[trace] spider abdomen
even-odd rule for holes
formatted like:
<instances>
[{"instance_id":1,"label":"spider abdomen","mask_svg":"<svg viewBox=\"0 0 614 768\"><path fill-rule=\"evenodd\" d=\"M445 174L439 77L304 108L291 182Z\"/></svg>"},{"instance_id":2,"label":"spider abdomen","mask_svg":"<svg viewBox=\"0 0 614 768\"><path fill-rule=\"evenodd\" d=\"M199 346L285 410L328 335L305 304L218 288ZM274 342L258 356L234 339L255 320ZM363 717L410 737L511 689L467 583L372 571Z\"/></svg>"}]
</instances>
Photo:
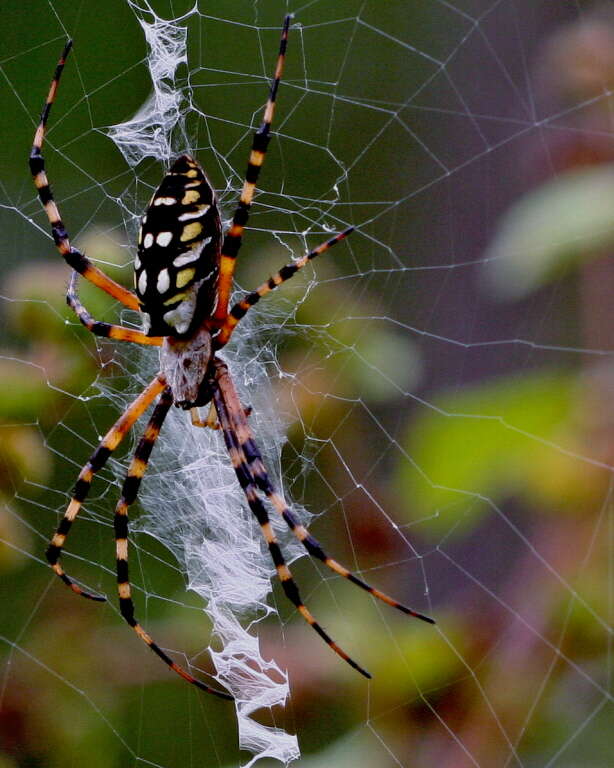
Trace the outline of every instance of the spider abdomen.
<instances>
[{"instance_id":1,"label":"spider abdomen","mask_svg":"<svg viewBox=\"0 0 614 768\"><path fill-rule=\"evenodd\" d=\"M175 336L184 337L192 333L202 319L211 313L214 302L221 241L221 221L214 190L197 161L186 154L176 160L154 194L142 220L134 269L135 288L144 318L144 332L150 336Z\"/></svg>"}]
</instances>

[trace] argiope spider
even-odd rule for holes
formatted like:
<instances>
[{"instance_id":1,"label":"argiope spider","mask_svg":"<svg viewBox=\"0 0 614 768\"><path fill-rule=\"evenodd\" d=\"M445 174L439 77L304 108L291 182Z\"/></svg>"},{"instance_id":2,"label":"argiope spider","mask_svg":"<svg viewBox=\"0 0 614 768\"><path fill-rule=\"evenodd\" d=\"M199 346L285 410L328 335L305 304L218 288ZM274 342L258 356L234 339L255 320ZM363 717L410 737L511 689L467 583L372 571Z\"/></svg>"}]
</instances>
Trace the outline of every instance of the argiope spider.
<instances>
[{"instance_id":1,"label":"argiope spider","mask_svg":"<svg viewBox=\"0 0 614 768\"><path fill-rule=\"evenodd\" d=\"M101 602L107 598L86 592L65 573L59 559L70 529L88 493L94 477L138 419L157 398L157 402L129 466L114 517L118 589L121 614L138 635L175 673L204 691L231 700L232 696L199 681L173 661L150 637L135 618L128 573L128 508L135 500L153 448L171 405L190 411L194 427L220 427L234 469L249 506L261 528L284 591L304 619L337 654L367 678L371 675L344 652L329 636L304 605L271 526L269 516L259 492L266 497L310 555L377 598L407 614L432 624L433 620L414 611L366 583L330 556L294 515L271 482L226 365L218 353L227 344L237 324L261 298L294 275L310 261L349 235L353 227L341 232L281 270L228 309L236 260L269 140L276 98L284 63L290 16L285 16L275 73L260 128L255 132L241 196L228 231L222 236L221 220L214 191L197 160L182 154L174 163L153 196L142 220L134 266L135 294L115 283L71 245L48 182L41 152L49 114L72 42L68 40L57 66L35 135L29 163L39 197L49 220L56 246L73 271L66 300L84 326L95 335L122 341L161 347L161 370L109 430L80 473L70 502L45 554L55 573L78 595ZM76 295L79 274L126 306L143 314L143 332L94 320ZM208 419L200 420L198 408L210 404Z\"/></svg>"}]
</instances>

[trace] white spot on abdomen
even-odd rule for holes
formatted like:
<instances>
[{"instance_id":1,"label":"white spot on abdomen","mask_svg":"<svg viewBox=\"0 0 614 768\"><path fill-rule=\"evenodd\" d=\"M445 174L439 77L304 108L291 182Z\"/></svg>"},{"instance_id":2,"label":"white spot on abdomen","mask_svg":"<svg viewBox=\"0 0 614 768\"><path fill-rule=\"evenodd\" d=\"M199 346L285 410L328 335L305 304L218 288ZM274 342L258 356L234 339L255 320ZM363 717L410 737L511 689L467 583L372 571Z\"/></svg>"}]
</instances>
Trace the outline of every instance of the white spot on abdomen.
<instances>
[{"instance_id":1,"label":"white spot on abdomen","mask_svg":"<svg viewBox=\"0 0 614 768\"><path fill-rule=\"evenodd\" d=\"M178 220L183 222L184 221L201 217L206 213L211 206L208 204L199 206L199 210L192 212L187 212L179 216Z\"/></svg>"},{"instance_id":2,"label":"white spot on abdomen","mask_svg":"<svg viewBox=\"0 0 614 768\"><path fill-rule=\"evenodd\" d=\"M158 273L157 286L157 291L161 294L166 293L170 286L170 279L168 269L163 269Z\"/></svg>"},{"instance_id":3,"label":"white spot on abdomen","mask_svg":"<svg viewBox=\"0 0 614 768\"><path fill-rule=\"evenodd\" d=\"M210 243L213 237L208 237L203 240L196 248L192 248L176 257L173 261L173 266L180 267L195 261L199 258L204 247Z\"/></svg>"},{"instance_id":4,"label":"white spot on abdomen","mask_svg":"<svg viewBox=\"0 0 614 768\"><path fill-rule=\"evenodd\" d=\"M156 238L156 242L159 246L164 247L168 246L172 240L172 233L169 231L165 231L158 234Z\"/></svg>"},{"instance_id":5,"label":"white spot on abdomen","mask_svg":"<svg viewBox=\"0 0 614 768\"><path fill-rule=\"evenodd\" d=\"M140 275L138 281L138 290L141 295L144 295L147 287L147 274L145 270L143 270Z\"/></svg>"}]
</instances>

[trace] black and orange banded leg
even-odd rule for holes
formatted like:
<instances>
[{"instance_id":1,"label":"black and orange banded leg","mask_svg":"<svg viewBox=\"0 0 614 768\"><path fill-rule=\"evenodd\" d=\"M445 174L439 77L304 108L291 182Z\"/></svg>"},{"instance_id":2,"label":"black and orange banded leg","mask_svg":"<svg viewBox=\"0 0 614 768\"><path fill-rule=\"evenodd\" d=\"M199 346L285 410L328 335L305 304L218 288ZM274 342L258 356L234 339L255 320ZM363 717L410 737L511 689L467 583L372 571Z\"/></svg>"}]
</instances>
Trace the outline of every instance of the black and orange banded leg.
<instances>
[{"instance_id":1,"label":"black and orange banded leg","mask_svg":"<svg viewBox=\"0 0 614 768\"><path fill-rule=\"evenodd\" d=\"M232 696L209 686L196 679L182 667L174 662L152 639L135 617L129 579L128 556L128 509L135 501L153 448L157 440L164 421L173 402L173 398L170 388L166 388L162 393L133 456L122 487L121 497L117 504L114 517L114 526L116 547L117 580L120 611L127 623L132 627L139 638L173 671L200 689L225 699L233 700Z\"/></svg>"},{"instance_id":2,"label":"black and orange banded leg","mask_svg":"<svg viewBox=\"0 0 614 768\"><path fill-rule=\"evenodd\" d=\"M141 332L126 328L122 326L105 323L97 320L91 316L80 300L77 291L77 282L79 274L73 270L66 297L67 304L75 313L82 324L94 335L115 340L146 345L161 346L165 337L148 336Z\"/></svg>"},{"instance_id":3,"label":"black and orange banded leg","mask_svg":"<svg viewBox=\"0 0 614 768\"><path fill-rule=\"evenodd\" d=\"M124 412L107 433L79 474L71 501L46 551L47 560L60 579L72 590L83 597L97 601L105 601L106 597L93 595L85 591L68 577L59 562L66 538L83 503L89 492L94 475L101 469L137 420L164 389L167 383L158 375Z\"/></svg>"},{"instance_id":4,"label":"black and orange banded leg","mask_svg":"<svg viewBox=\"0 0 614 768\"><path fill-rule=\"evenodd\" d=\"M237 324L260 299L291 278L310 261L344 239L354 231L354 227L350 227L320 245L302 257L284 266L275 274L253 291L244 296L241 300L234 304L227 316L219 332L214 339L214 345L216 349L222 348L229 340Z\"/></svg>"},{"instance_id":5,"label":"black and orange banded leg","mask_svg":"<svg viewBox=\"0 0 614 768\"><path fill-rule=\"evenodd\" d=\"M270 130L273 119L278 88L282 77L286 51L289 26L292 16L288 14L284 20L274 78L270 90L262 121L254 136L241 196L230 227L224 238L221 253L217 292L217 303L213 318L219 325L226 318L237 256L241 244L243 232L248 219L260 170L263 164L270 139Z\"/></svg>"},{"instance_id":6,"label":"black and orange banded leg","mask_svg":"<svg viewBox=\"0 0 614 768\"><path fill-rule=\"evenodd\" d=\"M69 237L60 215L47 178L42 150L48 117L55 98L66 59L72 47L72 43L70 39L66 44L55 71L35 135L29 159L29 165L39 197L51 225L53 238L59 252L71 267L85 278L131 309L139 310L138 298L131 292L111 279L95 266L79 251L70 245Z\"/></svg>"},{"instance_id":7,"label":"black and orange banded leg","mask_svg":"<svg viewBox=\"0 0 614 768\"><path fill-rule=\"evenodd\" d=\"M235 429L241 453L245 456L250 472L257 486L267 497L284 520L292 532L311 556L319 560L334 572L355 584L376 598L406 614L431 624L435 624L434 620L404 605L385 593L373 587L327 554L318 541L296 517L289 508L282 496L278 493L270 480L248 422L242 415L242 411L232 408ZM232 403L239 400L228 375L221 374L219 381L219 386L226 400Z\"/></svg>"},{"instance_id":8,"label":"black and orange banded leg","mask_svg":"<svg viewBox=\"0 0 614 768\"><path fill-rule=\"evenodd\" d=\"M335 653L366 678L371 678L371 674L353 660L329 635L316 620L302 601L298 588L286 563L272 528L266 508L258 495L253 475L248 465L245 455L242 451L236 429L237 414L244 413L229 377L226 365L221 360L216 360L216 378L219 384L214 393L214 401L225 442L236 475L246 497L249 506L260 526L285 594L303 618ZM222 386L221 381L226 382L226 386Z\"/></svg>"}]
</instances>

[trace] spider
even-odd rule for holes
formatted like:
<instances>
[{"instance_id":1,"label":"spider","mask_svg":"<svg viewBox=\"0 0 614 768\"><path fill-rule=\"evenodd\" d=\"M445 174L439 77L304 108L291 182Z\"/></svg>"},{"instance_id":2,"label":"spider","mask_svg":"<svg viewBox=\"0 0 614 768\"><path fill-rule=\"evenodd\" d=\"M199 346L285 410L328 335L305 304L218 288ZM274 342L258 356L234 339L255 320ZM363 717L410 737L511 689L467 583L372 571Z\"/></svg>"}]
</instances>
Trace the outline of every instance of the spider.
<instances>
[{"instance_id":1,"label":"spider","mask_svg":"<svg viewBox=\"0 0 614 768\"><path fill-rule=\"evenodd\" d=\"M236 260L269 140L277 93L283 71L290 20L289 14L284 20L276 66L261 124L255 132L242 192L230 226L224 236L215 192L199 163L186 153L176 159L151 199L141 223L134 269L134 293L111 280L71 244L47 179L42 151L48 118L72 41L67 42L57 65L34 138L28 163L42 204L48 218L57 249L73 271L65 299L83 325L95 335L119 341L160 347L160 371L111 427L80 472L70 503L46 550L47 560L60 579L77 595L99 602L107 598L86 591L68 576L59 562L67 535L90 490L92 480L139 418L157 400L128 468L114 515L118 595L121 615L135 632L168 667L197 688L228 700L232 695L203 683L173 661L142 627L135 616L128 571L128 508L134 503L151 453L171 405L190 411L193 426L220 428L230 459L250 509L260 526L283 589L302 617L340 657L368 679L372 676L356 662L328 635L304 604L272 528L263 495L312 557L380 600L409 615L430 623L435 623L365 582L330 556L291 511L269 477L248 422L249 410L243 408L221 352L239 322L260 299L297 273L306 264L348 236L354 230L351 226L279 271L228 309ZM79 274L130 309L142 313L142 332L95 320L80 301L76 288ZM199 408L209 405L207 418L201 420Z\"/></svg>"}]
</instances>

